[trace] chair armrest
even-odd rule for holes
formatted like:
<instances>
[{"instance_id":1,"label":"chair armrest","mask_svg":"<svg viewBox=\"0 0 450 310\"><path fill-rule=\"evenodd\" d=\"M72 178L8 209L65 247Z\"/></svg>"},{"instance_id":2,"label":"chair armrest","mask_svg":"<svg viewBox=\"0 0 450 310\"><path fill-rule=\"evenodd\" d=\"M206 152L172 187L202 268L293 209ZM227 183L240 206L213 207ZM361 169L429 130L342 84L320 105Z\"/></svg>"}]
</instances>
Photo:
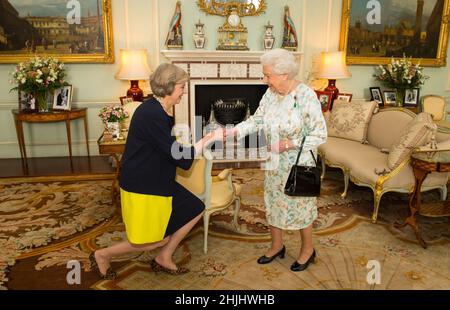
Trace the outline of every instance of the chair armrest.
<instances>
[{"instance_id":1,"label":"chair armrest","mask_svg":"<svg viewBox=\"0 0 450 310\"><path fill-rule=\"evenodd\" d=\"M218 174L217 176L213 177L213 182L221 181L227 179L231 177L231 174L232 170L230 167L229 169L225 169Z\"/></svg>"}]
</instances>

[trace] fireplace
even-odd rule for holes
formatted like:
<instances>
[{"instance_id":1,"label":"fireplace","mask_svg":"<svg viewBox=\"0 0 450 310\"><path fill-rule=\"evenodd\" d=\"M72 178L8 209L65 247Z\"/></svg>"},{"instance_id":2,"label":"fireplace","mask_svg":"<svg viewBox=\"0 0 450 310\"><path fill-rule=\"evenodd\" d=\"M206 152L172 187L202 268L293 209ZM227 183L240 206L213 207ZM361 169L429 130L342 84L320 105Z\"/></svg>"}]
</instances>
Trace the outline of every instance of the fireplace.
<instances>
[{"instance_id":1,"label":"fireplace","mask_svg":"<svg viewBox=\"0 0 450 310\"><path fill-rule=\"evenodd\" d=\"M259 102L267 89L267 85L261 84L248 84L244 85L228 84L219 84L215 85L195 85L195 112L196 120L202 119L202 126L196 126L195 140L198 141L201 137L206 125L208 125L212 116L219 126L233 125L246 119L249 115L253 115L259 105ZM220 115L228 112L236 115ZM244 111L241 110L242 105L245 105ZM226 109L234 105L234 109ZM224 107L221 111L217 108ZM242 119L237 119L241 116ZM215 110L213 110L215 105Z\"/></svg>"}]
</instances>

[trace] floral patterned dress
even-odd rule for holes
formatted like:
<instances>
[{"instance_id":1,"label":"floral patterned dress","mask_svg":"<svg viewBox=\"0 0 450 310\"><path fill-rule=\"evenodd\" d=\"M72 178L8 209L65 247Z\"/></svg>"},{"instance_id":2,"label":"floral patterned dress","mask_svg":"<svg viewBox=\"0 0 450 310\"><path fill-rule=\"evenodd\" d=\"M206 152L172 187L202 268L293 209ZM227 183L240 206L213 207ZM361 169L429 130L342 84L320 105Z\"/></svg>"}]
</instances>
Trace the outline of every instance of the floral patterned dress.
<instances>
[{"instance_id":1,"label":"floral patterned dress","mask_svg":"<svg viewBox=\"0 0 450 310\"><path fill-rule=\"evenodd\" d=\"M281 229L296 230L308 227L317 217L317 197L292 197L284 194L284 186L289 175L290 170L296 159L303 136L306 136L302 153L298 164L314 166L315 162L311 155L310 150L317 156L317 147L326 141L327 135L326 124L322 113L320 104L314 91L306 85L300 83L294 90L284 97L268 89L262 98L259 106L255 113L245 121L236 126L239 139L258 130L262 126L266 135L268 146L284 139L290 139L297 148L277 154L272 153L265 166L264 197L267 221L270 225ZM262 121L262 125L258 124Z\"/></svg>"}]
</instances>

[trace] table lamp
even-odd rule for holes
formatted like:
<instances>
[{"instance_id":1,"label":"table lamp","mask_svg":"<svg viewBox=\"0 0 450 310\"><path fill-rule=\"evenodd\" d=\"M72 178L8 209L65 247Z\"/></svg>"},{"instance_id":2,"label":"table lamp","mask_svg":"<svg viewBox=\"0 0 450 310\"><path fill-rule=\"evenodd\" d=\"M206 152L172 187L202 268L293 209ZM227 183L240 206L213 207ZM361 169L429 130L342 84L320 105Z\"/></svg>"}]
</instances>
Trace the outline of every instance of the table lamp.
<instances>
[{"instance_id":1,"label":"table lamp","mask_svg":"<svg viewBox=\"0 0 450 310\"><path fill-rule=\"evenodd\" d=\"M143 101L143 91L139 87L139 80L148 80L150 76L151 71L148 65L147 58L147 49L120 49L120 66L116 76L117 79L126 80L130 80L131 86L127 92L127 96L132 97L134 101Z\"/></svg>"},{"instance_id":2,"label":"table lamp","mask_svg":"<svg viewBox=\"0 0 450 310\"><path fill-rule=\"evenodd\" d=\"M337 94L340 92L336 86L336 79L350 78L351 74L348 70L346 65L345 54L341 51L336 52L323 52L321 56L320 68L317 78L324 78L328 79L328 85L325 89L325 91L332 91L332 101L337 98Z\"/></svg>"}]
</instances>

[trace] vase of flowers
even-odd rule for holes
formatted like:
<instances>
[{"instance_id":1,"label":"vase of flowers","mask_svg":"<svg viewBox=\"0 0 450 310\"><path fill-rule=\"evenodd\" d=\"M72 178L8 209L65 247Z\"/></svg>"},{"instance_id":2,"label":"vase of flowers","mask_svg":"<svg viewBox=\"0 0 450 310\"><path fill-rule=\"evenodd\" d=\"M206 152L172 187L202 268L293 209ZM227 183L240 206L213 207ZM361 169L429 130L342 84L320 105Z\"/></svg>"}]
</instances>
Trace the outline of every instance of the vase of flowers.
<instances>
[{"instance_id":1,"label":"vase of flowers","mask_svg":"<svg viewBox=\"0 0 450 310\"><path fill-rule=\"evenodd\" d=\"M120 123L124 121L129 115L127 111L124 110L122 106L115 106L109 105L102 108L98 114L104 124L105 124L106 130L112 134L114 140L118 139L120 135Z\"/></svg>"},{"instance_id":2,"label":"vase of flowers","mask_svg":"<svg viewBox=\"0 0 450 310\"><path fill-rule=\"evenodd\" d=\"M63 63L52 57L35 57L25 62L22 62L17 65L12 73L12 78L10 82L17 85L11 89L11 91L16 90L32 94L36 101L37 108L39 112L47 111L47 96L52 93L56 89L69 84L65 81L66 71Z\"/></svg>"},{"instance_id":3,"label":"vase of flowers","mask_svg":"<svg viewBox=\"0 0 450 310\"><path fill-rule=\"evenodd\" d=\"M380 81L385 86L391 88L396 89L396 106L402 106L403 104L404 97L406 89L418 88L425 83L425 81L430 77L423 74L423 67L420 66L420 62L413 64L411 58L406 58L405 56L401 59L396 60L392 58L390 63L384 66L380 65L376 68L377 72L374 76L376 80Z\"/></svg>"}]
</instances>

